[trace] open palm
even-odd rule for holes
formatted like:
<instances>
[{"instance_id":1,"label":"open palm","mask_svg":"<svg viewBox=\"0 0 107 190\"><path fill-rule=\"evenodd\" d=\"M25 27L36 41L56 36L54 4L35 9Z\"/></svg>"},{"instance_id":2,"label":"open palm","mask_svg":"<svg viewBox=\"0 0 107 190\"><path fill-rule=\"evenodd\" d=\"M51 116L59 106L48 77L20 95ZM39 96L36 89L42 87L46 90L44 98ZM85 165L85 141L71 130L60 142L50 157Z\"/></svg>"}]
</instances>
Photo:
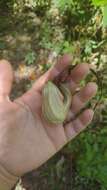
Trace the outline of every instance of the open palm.
<instances>
[{"instance_id":1,"label":"open palm","mask_svg":"<svg viewBox=\"0 0 107 190\"><path fill-rule=\"evenodd\" d=\"M44 85L48 80L52 80L64 70L70 64L71 60L70 55L65 55L59 60L57 64L37 80L32 88L22 96L12 102L7 97L10 93L12 82L12 70L8 62L3 60L0 65L0 127L0 134L2 134L0 137L0 150L2 150L0 153L0 161L5 168L11 173L15 175L20 176L27 172L37 168L51 157L58 151L68 142L82 131L91 121L93 117L93 111L89 109L85 110L81 115L72 122L70 122L65 125L54 125L47 123L44 119L42 115L41 107L42 103L42 89ZM71 108L69 111L68 118L75 114L96 94L97 88L96 84L92 83L89 83L73 96ZM75 90L78 86L80 82L89 72L89 66L86 64L80 64L71 71L71 77L68 82L69 87L73 93Z\"/></svg>"}]
</instances>

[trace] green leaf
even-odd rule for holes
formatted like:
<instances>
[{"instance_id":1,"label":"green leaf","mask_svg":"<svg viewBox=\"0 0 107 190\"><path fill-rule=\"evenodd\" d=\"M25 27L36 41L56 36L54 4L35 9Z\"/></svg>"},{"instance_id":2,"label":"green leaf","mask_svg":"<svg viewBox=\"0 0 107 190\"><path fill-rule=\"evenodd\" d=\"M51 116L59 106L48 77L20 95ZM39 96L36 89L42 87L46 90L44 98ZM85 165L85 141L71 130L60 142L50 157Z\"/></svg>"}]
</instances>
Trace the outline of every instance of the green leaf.
<instances>
[{"instance_id":1,"label":"green leaf","mask_svg":"<svg viewBox=\"0 0 107 190\"><path fill-rule=\"evenodd\" d=\"M5 42L1 41L0 42L0 50L1 50L5 49L6 45Z\"/></svg>"},{"instance_id":2,"label":"green leaf","mask_svg":"<svg viewBox=\"0 0 107 190\"><path fill-rule=\"evenodd\" d=\"M36 57L35 52L31 51L33 52L29 52L25 57L25 62L29 65L34 63L36 59Z\"/></svg>"},{"instance_id":3,"label":"green leaf","mask_svg":"<svg viewBox=\"0 0 107 190\"><path fill-rule=\"evenodd\" d=\"M107 165L106 164L99 167L99 173L98 171L97 176L98 180L100 180L107 189Z\"/></svg>"},{"instance_id":4,"label":"green leaf","mask_svg":"<svg viewBox=\"0 0 107 190\"><path fill-rule=\"evenodd\" d=\"M53 1L55 5L63 10L66 6L70 7L73 3L73 0L65 1L67 0L55 0Z\"/></svg>"},{"instance_id":5,"label":"green leaf","mask_svg":"<svg viewBox=\"0 0 107 190\"><path fill-rule=\"evenodd\" d=\"M103 7L103 26L106 27L107 27L107 5Z\"/></svg>"},{"instance_id":6,"label":"green leaf","mask_svg":"<svg viewBox=\"0 0 107 190\"><path fill-rule=\"evenodd\" d=\"M107 4L107 0L92 0L93 4L96 6L103 6Z\"/></svg>"}]
</instances>

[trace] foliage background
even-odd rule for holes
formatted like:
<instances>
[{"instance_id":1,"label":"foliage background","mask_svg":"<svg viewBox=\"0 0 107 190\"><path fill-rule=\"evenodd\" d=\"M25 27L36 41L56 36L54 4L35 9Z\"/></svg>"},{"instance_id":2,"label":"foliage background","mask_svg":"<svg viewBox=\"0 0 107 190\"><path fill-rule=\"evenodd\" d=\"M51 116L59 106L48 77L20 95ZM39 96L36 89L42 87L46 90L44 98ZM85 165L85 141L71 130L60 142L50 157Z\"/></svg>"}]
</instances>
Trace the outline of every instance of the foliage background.
<instances>
[{"instance_id":1,"label":"foliage background","mask_svg":"<svg viewBox=\"0 0 107 190\"><path fill-rule=\"evenodd\" d=\"M29 89L35 80L51 66L61 54L68 53L75 55L73 64L84 62L91 63L98 74L100 83L99 84L101 88L101 83L102 81L103 89L103 95L101 100L97 107L93 121L86 131L81 134L74 140L70 143L53 158L51 160L38 170L31 172L24 176L16 188L18 190L26 189L31 190L48 190L46 189L55 190L82 190L83 188L86 190L107 190L107 100L107 43L106 45L107 37L107 32L102 23L103 16L101 7L95 7L90 0L47 0L0 0L0 58L5 58L11 61L15 71L15 81L11 98L13 99ZM91 107L97 101L100 95L100 88L97 95L90 104ZM91 80L96 82L96 77L90 74L86 81ZM83 80L82 85L85 84Z\"/></svg>"}]
</instances>

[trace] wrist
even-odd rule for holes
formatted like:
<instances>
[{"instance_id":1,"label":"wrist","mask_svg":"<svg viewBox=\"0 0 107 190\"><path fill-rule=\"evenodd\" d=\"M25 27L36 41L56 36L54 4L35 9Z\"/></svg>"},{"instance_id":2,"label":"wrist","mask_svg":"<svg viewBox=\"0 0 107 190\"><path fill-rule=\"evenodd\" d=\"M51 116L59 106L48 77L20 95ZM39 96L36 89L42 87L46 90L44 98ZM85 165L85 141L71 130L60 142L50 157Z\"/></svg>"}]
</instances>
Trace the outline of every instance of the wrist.
<instances>
[{"instance_id":1,"label":"wrist","mask_svg":"<svg viewBox=\"0 0 107 190\"><path fill-rule=\"evenodd\" d=\"M7 171L6 171L4 167L0 165L0 190L11 190L17 182L19 178L18 177L11 174Z\"/></svg>"}]
</instances>

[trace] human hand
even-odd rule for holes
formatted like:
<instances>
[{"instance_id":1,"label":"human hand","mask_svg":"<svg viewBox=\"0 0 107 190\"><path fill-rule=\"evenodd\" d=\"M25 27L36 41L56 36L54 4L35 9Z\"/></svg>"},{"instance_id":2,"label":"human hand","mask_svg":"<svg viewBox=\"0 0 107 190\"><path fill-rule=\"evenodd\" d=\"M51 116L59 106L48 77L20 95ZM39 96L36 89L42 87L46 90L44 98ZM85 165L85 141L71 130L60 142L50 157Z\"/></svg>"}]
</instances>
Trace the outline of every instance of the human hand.
<instances>
[{"instance_id":1,"label":"human hand","mask_svg":"<svg viewBox=\"0 0 107 190\"><path fill-rule=\"evenodd\" d=\"M37 168L44 163L57 152L67 143L73 138L81 132L91 121L93 117L93 110L89 109L85 110L80 116L73 121L64 126L60 124L61 125L53 125L46 122L42 116L41 108L42 102L42 94L41 96L42 89L48 80L53 80L57 76L69 65L71 61L71 57L68 55L66 55L61 58L57 64L37 80L32 88L22 96L12 102L8 97L10 93L13 79L13 73L12 69L10 65L7 61L3 60L0 63L0 163L2 167L9 174L13 176L21 176L27 172ZM69 111L68 118L73 114L75 114L96 94L97 88L96 84L90 82L83 88L77 93L73 96L71 108ZM80 64L73 69L71 73L71 77L69 80L68 85L72 92L75 92L75 90L79 84L79 83L89 72L89 66L86 64Z\"/></svg>"}]
</instances>

